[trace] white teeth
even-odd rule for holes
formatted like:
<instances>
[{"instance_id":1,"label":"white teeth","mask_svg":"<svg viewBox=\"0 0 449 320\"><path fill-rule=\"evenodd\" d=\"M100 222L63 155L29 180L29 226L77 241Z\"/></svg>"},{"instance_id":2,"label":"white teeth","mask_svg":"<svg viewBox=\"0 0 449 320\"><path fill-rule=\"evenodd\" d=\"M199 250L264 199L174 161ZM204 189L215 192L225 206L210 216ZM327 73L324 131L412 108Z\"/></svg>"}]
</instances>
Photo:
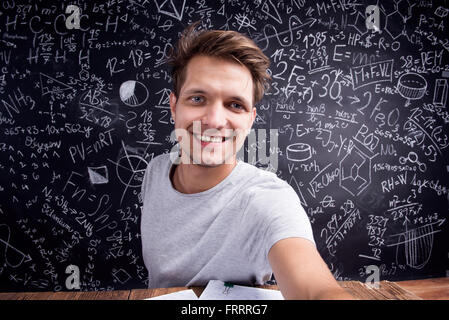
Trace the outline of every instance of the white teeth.
<instances>
[{"instance_id":1,"label":"white teeth","mask_svg":"<svg viewBox=\"0 0 449 320\"><path fill-rule=\"evenodd\" d=\"M209 142L218 143L222 142L222 138L220 137L213 137L207 136L201 135L203 136L195 135L198 139L205 142Z\"/></svg>"}]
</instances>

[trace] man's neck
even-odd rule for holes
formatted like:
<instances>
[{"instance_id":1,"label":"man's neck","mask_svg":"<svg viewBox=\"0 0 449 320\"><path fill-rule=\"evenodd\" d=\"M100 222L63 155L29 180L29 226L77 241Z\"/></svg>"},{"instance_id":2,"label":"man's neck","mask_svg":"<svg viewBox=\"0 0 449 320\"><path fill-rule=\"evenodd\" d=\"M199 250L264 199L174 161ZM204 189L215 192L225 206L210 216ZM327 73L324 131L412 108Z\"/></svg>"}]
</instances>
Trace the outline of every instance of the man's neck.
<instances>
[{"instance_id":1,"label":"man's neck","mask_svg":"<svg viewBox=\"0 0 449 320\"><path fill-rule=\"evenodd\" d=\"M214 167L202 166L194 164L187 164L181 163L174 168L173 178L172 180L173 186L178 192L189 194L197 193L205 191L215 186L225 179L230 174L237 164L236 160L231 164L224 164Z\"/></svg>"}]
</instances>

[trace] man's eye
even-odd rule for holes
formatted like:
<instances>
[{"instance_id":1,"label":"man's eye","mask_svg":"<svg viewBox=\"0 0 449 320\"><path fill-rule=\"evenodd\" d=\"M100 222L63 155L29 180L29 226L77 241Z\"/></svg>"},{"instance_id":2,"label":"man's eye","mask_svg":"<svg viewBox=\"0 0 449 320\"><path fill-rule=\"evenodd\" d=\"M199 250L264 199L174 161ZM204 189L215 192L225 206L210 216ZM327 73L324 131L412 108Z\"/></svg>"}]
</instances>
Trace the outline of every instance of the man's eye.
<instances>
[{"instance_id":1,"label":"man's eye","mask_svg":"<svg viewBox=\"0 0 449 320\"><path fill-rule=\"evenodd\" d=\"M195 103L201 103L203 100L203 98L199 96L194 96L190 98L191 101Z\"/></svg>"},{"instance_id":2,"label":"man's eye","mask_svg":"<svg viewBox=\"0 0 449 320\"><path fill-rule=\"evenodd\" d=\"M243 105L233 102L229 104L231 105L230 106L235 109L241 110L245 110L245 107Z\"/></svg>"}]
</instances>

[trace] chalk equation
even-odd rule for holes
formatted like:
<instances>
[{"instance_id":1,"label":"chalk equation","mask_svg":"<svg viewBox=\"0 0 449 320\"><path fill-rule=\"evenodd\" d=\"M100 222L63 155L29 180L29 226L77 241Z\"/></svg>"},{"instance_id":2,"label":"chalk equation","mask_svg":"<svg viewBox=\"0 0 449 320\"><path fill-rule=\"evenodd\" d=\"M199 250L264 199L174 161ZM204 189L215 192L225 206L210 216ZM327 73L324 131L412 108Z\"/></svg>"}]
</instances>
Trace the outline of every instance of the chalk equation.
<instances>
[{"instance_id":1,"label":"chalk equation","mask_svg":"<svg viewBox=\"0 0 449 320\"><path fill-rule=\"evenodd\" d=\"M169 106L169 97L173 85L167 60L180 33L189 22L200 21L200 28L240 31L253 39L270 59L271 87L257 107L254 134L248 136L241 153L244 160L262 169L274 172L294 189L310 219L318 249L337 279L366 280L370 270L377 270L380 280L396 280L445 275L449 267L448 251L449 123L448 97L449 85L449 7L434 1L378 1L371 5L356 1L258 0L104 1L100 3L82 0L49 2L13 0L0 3L0 290L108 290L147 287L148 277L141 255L140 212L142 203L141 184L146 167L153 157L172 150L174 125ZM66 267L77 266L76 276L67 287Z\"/></svg>"}]
</instances>

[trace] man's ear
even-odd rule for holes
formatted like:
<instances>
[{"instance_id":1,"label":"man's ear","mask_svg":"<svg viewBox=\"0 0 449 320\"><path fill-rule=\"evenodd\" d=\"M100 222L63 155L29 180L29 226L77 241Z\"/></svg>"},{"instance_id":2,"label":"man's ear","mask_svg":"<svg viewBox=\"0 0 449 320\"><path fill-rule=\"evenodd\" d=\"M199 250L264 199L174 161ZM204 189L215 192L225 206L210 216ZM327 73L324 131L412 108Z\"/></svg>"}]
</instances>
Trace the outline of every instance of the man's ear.
<instances>
[{"instance_id":1,"label":"man's ear","mask_svg":"<svg viewBox=\"0 0 449 320\"><path fill-rule=\"evenodd\" d=\"M174 93L172 92L171 91L169 98L170 107L172 119L175 120L176 109L176 105L177 99Z\"/></svg>"},{"instance_id":2,"label":"man's ear","mask_svg":"<svg viewBox=\"0 0 449 320\"><path fill-rule=\"evenodd\" d=\"M250 125L247 130L246 135L248 135L251 131L253 124L257 115L257 109L256 107L252 107L251 111L250 112Z\"/></svg>"},{"instance_id":3,"label":"man's ear","mask_svg":"<svg viewBox=\"0 0 449 320\"><path fill-rule=\"evenodd\" d=\"M257 112L257 108L255 107L254 106L252 111L251 109L251 126L252 128L255 118L256 120Z\"/></svg>"},{"instance_id":4,"label":"man's ear","mask_svg":"<svg viewBox=\"0 0 449 320\"><path fill-rule=\"evenodd\" d=\"M251 127L252 127L254 122L257 115L257 108L254 106L251 111Z\"/></svg>"}]
</instances>

